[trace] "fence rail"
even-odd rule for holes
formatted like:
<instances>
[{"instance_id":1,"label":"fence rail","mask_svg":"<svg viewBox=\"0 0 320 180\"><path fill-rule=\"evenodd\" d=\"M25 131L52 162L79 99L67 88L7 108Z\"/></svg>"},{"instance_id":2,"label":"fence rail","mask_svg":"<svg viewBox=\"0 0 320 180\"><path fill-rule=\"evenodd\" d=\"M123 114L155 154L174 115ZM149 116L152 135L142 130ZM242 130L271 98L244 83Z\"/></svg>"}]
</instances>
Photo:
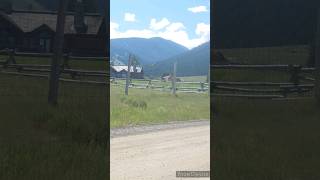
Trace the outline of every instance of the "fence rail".
<instances>
[{"instance_id":1,"label":"fence rail","mask_svg":"<svg viewBox=\"0 0 320 180\"><path fill-rule=\"evenodd\" d=\"M154 80L148 79L131 79L131 83L130 81L129 86L131 88L144 89L148 89L160 91L172 91L173 89L171 82L169 81ZM177 92L192 93L201 93L208 92L209 88L209 84L204 82L177 82L176 90ZM110 79L111 85L118 86L124 86L126 85L125 80L127 79L119 78L112 78ZM144 82L146 83L141 83Z\"/></svg>"},{"instance_id":2,"label":"fence rail","mask_svg":"<svg viewBox=\"0 0 320 180\"><path fill-rule=\"evenodd\" d=\"M301 96L306 93L311 92L315 88L315 84L310 84L310 82L315 82L315 78L310 77L311 74L315 72L316 68L312 67L304 67L300 65L211 65L211 69L214 73L216 69L217 70L250 70L259 71L263 70L272 71L280 71L284 73L289 73L290 79L286 82L272 82L236 81L217 81L215 80L211 81L213 90L220 93L213 93L212 96L221 97L246 98L263 99L282 99L291 98L289 96L295 93L299 96ZM308 74L310 75L306 76L300 74ZM303 81L309 81L307 83Z\"/></svg>"},{"instance_id":3,"label":"fence rail","mask_svg":"<svg viewBox=\"0 0 320 180\"><path fill-rule=\"evenodd\" d=\"M50 58L54 54L48 53L26 53L16 52L11 50L5 49L0 51L0 55L8 56L5 60L0 61L0 73L10 75L22 76L42 78L49 78L49 74L51 71L51 65L35 64L17 64L15 57L25 57L36 58L43 57ZM65 55L64 61L60 68L60 74L66 76L64 75L69 75L72 79L68 79L64 77L60 77L60 81L65 82L80 83L95 84L99 84L104 85L108 84L107 79L109 76L108 72L106 71L76 69L72 69L69 64L69 60L83 60L94 61L96 60L105 61L109 58L103 57L77 57L73 56ZM104 81L76 79L78 77L101 77Z\"/></svg>"},{"instance_id":4,"label":"fence rail","mask_svg":"<svg viewBox=\"0 0 320 180\"><path fill-rule=\"evenodd\" d=\"M49 58L53 56L53 53L37 53L21 52L17 52L13 50L7 49L3 49L5 50L0 50L0 55L11 55L17 57L24 57L43 58ZM63 57L67 59L76 60L93 61L106 61L110 59L107 57L86 57L74 56L70 54L63 54Z\"/></svg>"},{"instance_id":5,"label":"fence rail","mask_svg":"<svg viewBox=\"0 0 320 180\"><path fill-rule=\"evenodd\" d=\"M301 65L214 65L210 66L213 67L215 69L233 69L233 70L237 69L246 70L250 69L257 70L272 70L291 71L296 69L301 71L302 72L311 72L315 71L315 68L305 67L304 67Z\"/></svg>"}]
</instances>

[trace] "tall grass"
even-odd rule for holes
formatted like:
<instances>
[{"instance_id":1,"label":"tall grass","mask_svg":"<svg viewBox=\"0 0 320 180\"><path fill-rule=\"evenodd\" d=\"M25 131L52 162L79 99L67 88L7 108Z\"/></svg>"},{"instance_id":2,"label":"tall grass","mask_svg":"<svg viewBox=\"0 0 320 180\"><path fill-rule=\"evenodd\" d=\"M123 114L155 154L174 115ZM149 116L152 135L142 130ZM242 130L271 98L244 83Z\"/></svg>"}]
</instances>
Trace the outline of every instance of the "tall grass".
<instances>
[{"instance_id":1,"label":"tall grass","mask_svg":"<svg viewBox=\"0 0 320 180\"><path fill-rule=\"evenodd\" d=\"M309 99L275 101L277 100L262 100L226 98L219 98L215 97L211 107L215 108L213 120L213 130L214 136L213 143L213 172L214 178L222 180L308 180L320 179L320 175L318 165L320 162L320 135L319 131L320 123L320 115L319 106L313 97L311 91ZM236 49L222 50L228 58L235 62L249 64L298 64L305 65L309 57L307 46L289 46L287 47L278 47L256 48ZM282 72L266 71L236 71L220 70L214 72L214 80L240 81L252 81L289 82L290 77L286 74Z\"/></svg>"},{"instance_id":2,"label":"tall grass","mask_svg":"<svg viewBox=\"0 0 320 180\"><path fill-rule=\"evenodd\" d=\"M49 106L47 102L48 84L48 80L21 77L7 76L0 74L0 179L46 179L50 180L61 179L107 179L108 153L107 155L106 138L107 132L104 125L107 97L106 87L64 83L60 83L59 106L54 108Z\"/></svg>"},{"instance_id":3,"label":"tall grass","mask_svg":"<svg viewBox=\"0 0 320 180\"><path fill-rule=\"evenodd\" d=\"M225 49L220 49L226 57L231 61L236 63L255 64L296 64L305 65L309 57L309 53L310 49L307 45L293 45L291 46L266 47L248 48Z\"/></svg>"},{"instance_id":4,"label":"tall grass","mask_svg":"<svg viewBox=\"0 0 320 180\"><path fill-rule=\"evenodd\" d=\"M213 152L214 156L213 167L213 174L217 179L226 180L235 179L239 180L264 179L272 180L276 179L283 180L294 179L298 180L311 179L320 179L320 174L317 167L320 162L320 156L318 152L320 151L320 135L319 131L320 121L320 116L319 105L312 99L293 101L246 100L240 100L221 98L216 100L214 105L217 109L217 113L213 123L214 130L214 147Z\"/></svg>"},{"instance_id":5,"label":"tall grass","mask_svg":"<svg viewBox=\"0 0 320 180\"><path fill-rule=\"evenodd\" d=\"M104 179L108 179L107 167L108 159L107 153L105 148L92 144L87 145L71 142L63 142L59 141L55 142L35 142L31 143L29 142L22 141L18 142L1 142L0 149L0 179L11 180L23 179L24 180L41 180L45 179L52 180L57 180L61 179L70 180L74 179L78 180Z\"/></svg>"},{"instance_id":6,"label":"tall grass","mask_svg":"<svg viewBox=\"0 0 320 180\"><path fill-rule=\"evenodd\" d=\"M210 111L209 107L210 99L208 94L191 94L179 93L176 97L168 92L160 92L148 89L130 89L128 97L124 95L124 87L119 87L111 86L111 128L119 127L144 124L157 123L163 123L171 121L190 120L209 119Z\"/></svg>"}]
</instances>

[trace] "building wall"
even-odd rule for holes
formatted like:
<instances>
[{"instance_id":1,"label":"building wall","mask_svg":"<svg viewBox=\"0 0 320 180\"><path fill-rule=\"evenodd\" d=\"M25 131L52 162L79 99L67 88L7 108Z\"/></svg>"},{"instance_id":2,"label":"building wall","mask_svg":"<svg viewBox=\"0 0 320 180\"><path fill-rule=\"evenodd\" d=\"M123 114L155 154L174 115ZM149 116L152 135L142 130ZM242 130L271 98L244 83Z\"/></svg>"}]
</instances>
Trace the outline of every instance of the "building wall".
<instances>
[{"instance_id":1,"label":"building wall","mask_svg":"<svg viewBox=\"0 0 320 180\"><path fill-rule=\"evenodd\" d=\"M123 71L125 70L118 72L113 69L111 67L110 70L111 77L116 78L126 78L127 76L127 71ZM144 75L143 70L141 73L135 72L133 72L129 75L131 75L131 78L136 79L144 79Z\"/></svg>"},{"instance_id":2,"label":"building wall","mask_svg":"<svg viewBox=\"0 0 320 180\"><path fill-rule=\"evenodd\" d=\"M104 37L106 36L96 35L87 35L83 34L81 35L66 35L65 38L65 51L72 53L73 55L80 56L89 56L96 57L105 56L107 52L107 42L108 40Z\"/></svg>"},{"instance_id":3,"label":"building wall","mask_svg":"<svg viewBox=\"0 0 320 180\"><path fill-rule=\"evenodd\" d=\"M144 73L143 72L139 73L137 72L133 72L132 74L131 72L131 77L135 79L144 79Z\"/></svg>"},{"instance_id":4,"label":"building wall","mask_svg":"<svg viewBox=\"0 0 320 180\"><path fill-rule=\"evenodd\" d=\"M8 48L13 49L17 47L17 44L20 44L22 40L22 36L23 36L21 31L11 24L6 20L2 17L0 15L0 49L3 49Z\"/></svg>"},{"instance_id":5,"label":"building wall","mask_svg":"<svg viewBox=\"0 0 320 180\"><path fill-rule=\"evenodd\" d=\"M53 51L54 41L54 37L55 35L53 31L47 27L45 26L43 26L30 33L24 33L23 42L17 46L19 47L18 49L19 51L28 52L47 53L49 53Z\"/></svg>"},{"instance_id":6,"label":"building wall","mask_svg":"<svg viewBox=\"0 0 320 180\"><path fill-rule=\"evenodd\" d=\"M118 72L111 68L110 69L110 73L111 77L116 78L126 78L127 73L124 71Z\"/></svg>"},{"instance_id":7,"label":"building wall","mask_svg":"<svg viewBox=\"0 0 320 180\"><path fill-rule=\"evenodd\" d=\"M54 46L55 32L45 25L38 28L32 32L24 33L4 17L0 15L0 49L6 49L4 48L15 49L18 51L24 52L45 53L53 52ZM98 57L107 55L107 44L108 40L106 35L102 35L74 34L66 34L64 42L64 49L65 53L70 53L75 56L89 56L93 57L96 56Z\"/></svg>"}]
</instances>

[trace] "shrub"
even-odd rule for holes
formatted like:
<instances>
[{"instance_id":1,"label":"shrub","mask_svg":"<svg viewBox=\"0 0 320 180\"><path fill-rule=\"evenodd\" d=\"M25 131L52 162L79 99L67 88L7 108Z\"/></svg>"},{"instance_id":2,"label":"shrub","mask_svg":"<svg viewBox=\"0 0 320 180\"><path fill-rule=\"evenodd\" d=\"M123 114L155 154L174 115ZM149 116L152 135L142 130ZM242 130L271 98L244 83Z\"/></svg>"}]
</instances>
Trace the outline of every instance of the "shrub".
<instances>
[{"instance_id":1,"label":"shrub","mask_svg":"<svg viewBox=\"0 0 320 180\"><path fill-rule=\"evenodd\" d=\"M143 100L137 99L126 97L122 97L121 100L121 102L126 104L132 107L137 108L146 109L147 107L147 102Z\"/></svg>"}]
</instances>

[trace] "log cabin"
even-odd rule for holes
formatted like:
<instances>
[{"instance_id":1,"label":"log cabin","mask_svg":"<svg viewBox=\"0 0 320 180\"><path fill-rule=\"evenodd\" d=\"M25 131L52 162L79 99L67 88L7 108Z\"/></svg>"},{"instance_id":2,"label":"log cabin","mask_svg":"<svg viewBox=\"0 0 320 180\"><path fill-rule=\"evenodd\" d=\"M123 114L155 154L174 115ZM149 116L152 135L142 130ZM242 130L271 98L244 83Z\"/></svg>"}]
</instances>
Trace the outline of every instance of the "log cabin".
<instances>
[{"instance_id":1,"label":"log cabin","mask_svg":"<svg viewBox=\"0 0 320 180\"><path fill-rule=\"evenodd\" d=\"M56 27L57 19L57 12L49 11L36 11L14 10L8 5L6 9L0 9L0 50L5 48L14 49L20 52L47 53L51 53L53 50ZM106 22L104 18L101 14L88 14L84 12L83 3L79 2L76 5L75 12L67 12L65 21L64 52L74 56L106 56L107 47L107 42L109 38L106 32Z\"/></svg>"}]
</instances>

